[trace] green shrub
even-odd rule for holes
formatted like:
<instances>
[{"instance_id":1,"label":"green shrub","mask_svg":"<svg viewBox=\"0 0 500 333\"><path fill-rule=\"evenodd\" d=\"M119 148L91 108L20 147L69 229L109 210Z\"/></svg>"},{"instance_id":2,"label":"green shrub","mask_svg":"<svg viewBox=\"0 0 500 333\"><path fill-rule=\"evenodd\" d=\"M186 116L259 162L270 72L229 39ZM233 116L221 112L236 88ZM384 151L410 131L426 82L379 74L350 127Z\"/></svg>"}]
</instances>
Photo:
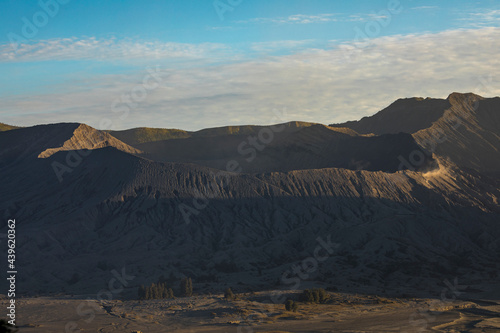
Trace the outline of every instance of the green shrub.
<instances>
[{"instance_id":1,"label":"green shrub","mask_svg":"<svg viewBox=\"0 0 500 333\"><path fill-rule=\"evenodd\" d=\"M181 291L181 295L185 297L189 297L192 296L193 292L192 282L191 278L185 278L181 280L181 288L180 286Z\"/></svg>"},{"instance_id":2,"label":"green shrub","mask_svg":"<svg viewBox=\"0 0 500 333\"><path fill-rule=\"evenodd\" d=\"M225 292L224 297L228 300L233 300L235 297L234 293L232 292L231 288L227 288Z\"/></svg>"},{"instance_id":3,"label":"green shrub","mask_svg":"<svg viewBox=\"0 0 500 333\"><path fill-rule=\"evenodd\" d=\"M311 289L308 289L304 290L300 297L301 301L309 303L325 303L329 296L326 291L322 288L315 288Z\"/></svg>"},{"instance_id":4,"label":"green shrub","mask_svg":"<svg viewBox=\"0 0 500 333\"><path fill-rule=\"evenodd\" d=\"M285 303L285 307L286 311L290 311L295 312L298 310L298 304L292 300L288 299Z\"/></svg>"}]
</instances>

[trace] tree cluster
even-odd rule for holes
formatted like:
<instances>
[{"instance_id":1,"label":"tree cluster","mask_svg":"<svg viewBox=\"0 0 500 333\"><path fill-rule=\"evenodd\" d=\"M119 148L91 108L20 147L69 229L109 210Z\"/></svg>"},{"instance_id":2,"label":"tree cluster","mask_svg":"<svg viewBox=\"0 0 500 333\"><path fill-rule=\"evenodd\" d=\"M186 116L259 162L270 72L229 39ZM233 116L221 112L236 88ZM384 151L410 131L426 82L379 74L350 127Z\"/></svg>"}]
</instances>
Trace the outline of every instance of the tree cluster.
<instances>
[{"instance_id":1,"label":"tree cluster","mask_svg":"<svg viewBox=\"0 0 500 333\"><path fill-rule=\"evenodd\" d=\"M138 290L138 295L139 299L147 300L150 299L168 299L173 298L176 296L185 297L189 297L193 295L193 287L191 278L183 278L180 282L180 287L177 291L175 295L173 289L168 287L168 285L172 285L174 282L172 277L168 278L168 279L161 276L157 282L145 287L146 286L141 285Z\"/></svg>"},{"instance_id":2,"label":"tree cluster","mask_svg":"<svg viewBox=\"0 0 500 333\"><path fill-rule=\"evenodd\" d=\"M185 278L181 280L180 290L181 294L181 296L188 297L192 296L193 292L192 282L191 278Z\"/></svg>"},{"instance_id":3,"label":"tree cluster","mask_svg":"<svg viewBox=\"0 0 500 333\"><path fill-rule=\"evenodd\" d=\"M149 286L145 286L141 285L138 290L138 295L139 299L143 299L147 300L152 299L165 299L174 298L174 293L172 289L167 287L166 283L153 283Z\"/></svg>"},{"instance_id":4,"label":"tree cluster","mask_svg":"<svg viewBox=\"0 0 500 333\"><path fill-rule=\"evenodd\" d=\"M311 289L305 289L301 295L300 299L302 302L313 303L325 303L326 301L329 297L328 293L322 288L315 288Z\"/></svg>"}]
</instances>

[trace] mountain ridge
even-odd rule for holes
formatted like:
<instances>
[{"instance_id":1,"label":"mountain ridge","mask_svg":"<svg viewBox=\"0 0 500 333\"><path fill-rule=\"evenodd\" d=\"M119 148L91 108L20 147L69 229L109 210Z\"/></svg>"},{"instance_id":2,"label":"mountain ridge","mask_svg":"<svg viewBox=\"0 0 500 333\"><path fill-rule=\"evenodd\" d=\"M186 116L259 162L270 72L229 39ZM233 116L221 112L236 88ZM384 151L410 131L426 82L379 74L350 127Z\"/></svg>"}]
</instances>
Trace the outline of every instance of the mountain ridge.
<instances>
[{"instance_id":1,"label":"mountain ridge","mask_svg":"<svg viewBox=\"0 0 500 333\"><path fill-rule=\"evenodd\" d=\"M18 288L36 294L59 293L95 293L109 277L109 270L125 266L128 273L137 277L125 292L135 296L138 285L154 283L161 276L192 277L196 290L214 292L234 285L246 291L287 286L282 277L284 272L312 255L319 236L340 244L338 250L308 278L307 283L344 289L373 288L378 291L402 287L430 290L438 288L442 280L460 276L463 283L479 280L495 282L500 276L499 179L482 170L457 164L447 153L464 151L483 160L485 152L467 140L480 133L485 147L499 148L495 137L483 133L497 133L497 99L478 100L474 95L453 95L450 99L455 108L447 108L433 125L413 133L361 134L351 129L314 124L306 126L289 125L281 131L272 132L271 127L213 130L198 137L180 138L130 145L88 126L76 123L39 126L0 133L0 168L4 179L0 193L0 216L5 219L16 218L17 248L24 272ZM456 135L439 149L424 142L434 134L433 126L443 129L451 137L455 129L449 119L468 114ZM411 159L416 152L428 156L427 164L418 168L401 170L399 157ZM69 154L81 157L58 182L53 164L68 165ZM251 162L244 161L253 155L239 155L238 146L244 142L244 149L255 148L256 156ZM167 160L153 156L149 145L156 146ZM227 170L225 163L235 158L240 167ZM249 137L269 139L274 139L251 146ZM173 152L187 156L185 160L174 160ZM460 138L470 128L473 136ZM426 101L410 100L411 105Z\"/></svg>"},{"instance_id":2,"label":"mountain ridge","mask_svg":"<svg viewBox=\"0 0 500 333\"><path fill-rule=\"evenodd\" d=\"M16 129L21 128L21 127L10 125L4 123L0 123L0 132Z\"/></svg>"},{"instance_id":3,"label":"mountain ridge","mask_svg":"<svg viewBox=\"0 0 500 333\"><path fill-rule=\"evenodd\" d=\"M472 93L454 93L449 95L446 100L423 99L418 101L413 98L403 113L401 120L404 124L391 121L390 114L399 111L400 107L405 104L407 100L399 100L372 116L363 118L357 121L331 125L351 128L361 133L373 132L379 135L394 132L399 130L412 135L419 145L435 154L449 159L460 166L470 168L491 174L498 174L500 170L500 130L500 98L485 98ZM420 107L426 103L430 103L434 105L423 112ZM413 123L415 118L422 118L415 124Z\"/></svg>"}]
</instances>

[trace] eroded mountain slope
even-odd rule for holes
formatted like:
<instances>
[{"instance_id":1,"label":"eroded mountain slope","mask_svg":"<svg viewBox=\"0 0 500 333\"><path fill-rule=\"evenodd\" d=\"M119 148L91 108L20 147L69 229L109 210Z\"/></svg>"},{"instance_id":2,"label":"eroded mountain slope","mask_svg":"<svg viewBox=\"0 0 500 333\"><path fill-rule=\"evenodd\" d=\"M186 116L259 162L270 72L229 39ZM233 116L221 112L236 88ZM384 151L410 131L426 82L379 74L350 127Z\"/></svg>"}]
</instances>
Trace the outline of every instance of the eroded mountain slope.
<instances>
[{"instance_id":1,"label":"eroded mountain slope","mask_svg":"<svg viewBox=\"0 0 500 333\"><path fill-rule=\"evenodd\" d=\"M153 162L109 147L94 150L59 184L53 175L52 162L65 163L66 152L59 152L47 158L34 158L28 163L4 170L6 179L1 195L0 213L3 218L15 216L18 221L18 250L25 270L19 285L28 290L42 293L52 291L95 292L106 279L110 269L125 266L130 274L137 276L131 287L155 281L160 275L193 276L196 288L222 288L221 283L240 283L246 288L267 288L273 286L290 264L310 256L316 246L318 237L328 237L340 246L314 275L315 280L341 287L364 285L383 287L393 279L395 284L412 279L407 285L431 285L444 274L488 274L498 268L490 265L499 254L498 189L486 178L464 172L443 160L439 170L425 174L409 171L391 173L347 170L334 168L254 175L227 173L197 165ZM469 263L457 263L457 257L466 252ZM412 274L418 266L419 274Z\"/></svg>"},{"instance_id":2,"label":"eroded mountain slope","mask_svg":"<svg viewBox=\"0 0 500 333\"><path fill-rule=\"evenodd\" d=\"M361 133L387 134L399 131L412 134L418 144L427 150L445 158L460 166L470 168L498 176L500 171L500 98L486 98L470 93L465 94L451 93L446 100L432 99L409 99L399 100L373 116L364 118L359 121L349 122L332 126L348 127Z\"/></svg>"}]
</instances>

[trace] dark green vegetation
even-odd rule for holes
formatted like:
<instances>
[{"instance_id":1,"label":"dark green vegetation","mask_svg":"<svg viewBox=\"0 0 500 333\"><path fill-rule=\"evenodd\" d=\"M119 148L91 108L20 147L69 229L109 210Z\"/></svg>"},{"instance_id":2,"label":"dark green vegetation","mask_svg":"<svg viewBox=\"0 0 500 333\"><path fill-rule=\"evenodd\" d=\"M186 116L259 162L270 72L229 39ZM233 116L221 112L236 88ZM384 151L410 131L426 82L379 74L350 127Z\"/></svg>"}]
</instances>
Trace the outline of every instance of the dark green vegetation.
<instances>
[{"instance_id":1,"label":"dark green vegetation","mask_svg":"<svg viewBox=\"0 0 500 333\"><path fill-rule=\"evenodd\" d=\"M174 284L173 283L172 279L166 279L161 276L157 283L153 283L148 286L141 285L138 289L138 299L168 299L175 298L176 294L175 296L173 289L167 286ZM180 286L178 291L177 296L182 297L189 297L193 295L192 278L183 278L180 282Z\"/></svg>"},{"instance_id":2,"label":"dark green vegetation","mask_svg":"<svg viewBox=\"0 0 500 333\"><path fill-rule=\"evenodd\" d=\"M311 289L308 289L304 290L300 297L301 302L314 303L324 303L328 300L329 296L326 291L322 288L315 288Z\"/></svg>"},{"instance_id":3,"label":"dark green vegetation","mask_svg":"<svg viewBox=\"0 0 500 333\"><path fill-rule=\"evenodd\" d=\"M225 299L230 300L231 300L235 299L235 296L231 289L232 288L227 288L224 294Z\"/></svg>"},{"instance_id":4,"label":"dark green vegetation","mask_svg":"<svg viewBox=\"0 0 500 333\"><path fill-rule=\"evenodd\" d=\"M286 311L290 311L295 312L298 310L298 303L290 299L285 302L285 307Z\"/></svg>"},{"instance_id":5,"label":"dark green vegetation","mask_svg":"<svg viewBox=\"0 0 500 333\"><path fill-rule=\"evenodd\" d=\"M147 299L145 300L154 299L167 299L174 298L173 288L168 288L165 283L160 283L156 284L154 283L149 286L145 287L141 285L138 290L138 295L139 299Z\"/></svg>"},{"instance_id":6,"label":"dark green vegetation","mask_svg":"<svg viewBox=\"0 0 500 333\"><path fill-rule=\"evenodd\" d=\"M185 278L181 280L180 288L181 296L188 297L192 296L193 294L193 289L192 282L191 278Z\"/></svg>"}]
</instances>

